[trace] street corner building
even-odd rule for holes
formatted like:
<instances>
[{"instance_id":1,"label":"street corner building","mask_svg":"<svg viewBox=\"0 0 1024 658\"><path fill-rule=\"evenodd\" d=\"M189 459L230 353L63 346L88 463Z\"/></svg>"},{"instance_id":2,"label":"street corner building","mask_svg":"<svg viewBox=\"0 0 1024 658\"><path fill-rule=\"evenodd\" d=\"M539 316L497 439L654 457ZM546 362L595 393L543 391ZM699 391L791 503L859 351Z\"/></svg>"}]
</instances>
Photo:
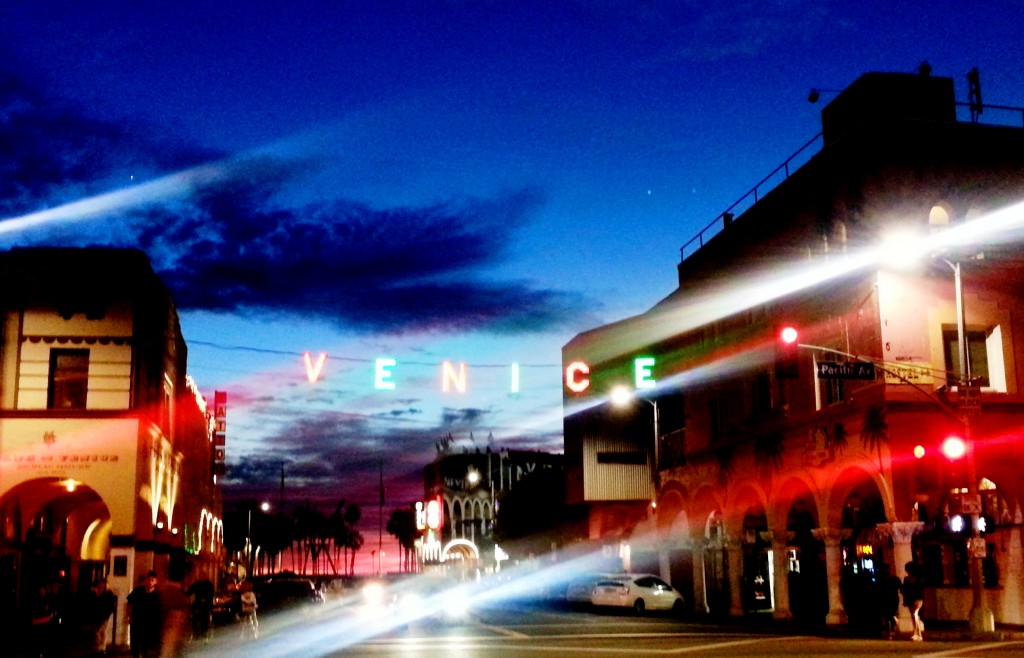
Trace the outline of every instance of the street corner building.
<instances>
[{"instance_id":1,"label":"street corner building","mask_svg":"<svg viewBox=\"0 0 1024 658\"><path fill-rule=\"evenodd\" d=\"M1024 273L1024 111L981 104L977 75L969 76L970 102L956 103L954 79L921 74L865 73L822 109L823 131L682 247L677 289L646 313L578 334L563 347L566 469L568 502L589 507L590 539L619 549L627 569L659 573L680 589L693 612L735 617L764 615L812 624L842 624L878 629L878 602L870 595L886 567L901 578L912 559L924 567L924 618L966 622L977 628L1024 623L1024 558L1021 543L1024 449ZM628 391L619 405L610 394L617 386ZM901 628L910 629L905 608Z\"/></svg>"},{"instance_id":2,"label":"street corner building","mask_svg":"<svg viewBox=\"0 0 1024 658\"><path fill-rule=\"evenodd\" d=\"M153 569L165 583L205 574L215 579L224 558L221 500L216 483L213 415L186 371L187 351L171 297L140 250L17 248L0 254L0 445L0 623L14 627L26 618L30 599L43 588L53 601L71 601L104 578L119 599L111 638L117 646L126 644L125 597L144 574Z\"/></svg>"}]
</instances>

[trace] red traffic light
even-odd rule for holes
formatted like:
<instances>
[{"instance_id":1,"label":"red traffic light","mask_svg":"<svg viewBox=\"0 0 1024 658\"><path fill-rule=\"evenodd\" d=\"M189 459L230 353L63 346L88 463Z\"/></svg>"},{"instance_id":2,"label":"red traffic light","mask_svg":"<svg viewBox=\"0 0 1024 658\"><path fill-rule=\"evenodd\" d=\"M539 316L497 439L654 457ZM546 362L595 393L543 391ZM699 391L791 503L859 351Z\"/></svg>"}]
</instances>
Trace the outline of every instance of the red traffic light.
<instances>
[{"instance_id":1,"label":"red traffic light","mask_svg":"<svg viewBox=\"0 0 1024 658\"><path fill-rule=\"evenodd\" d=\"M948 436L943 442L941 446L942 453L950 460L957 460L963 457L967 451L967 444L963 439L957 436Z\"/></svg>"},{"instance_id":2,"label":"red traffic light","mask_svg":"<svg viewBox=\"0 0 1024 658\"><path fill-rule=\"evenodd\" d=\"M798 333L795 327L787 326L782 328L779 334L779 337L782 342L786 344L792 344L796 342L798 338Z\"/></svg>"}]
</instances>

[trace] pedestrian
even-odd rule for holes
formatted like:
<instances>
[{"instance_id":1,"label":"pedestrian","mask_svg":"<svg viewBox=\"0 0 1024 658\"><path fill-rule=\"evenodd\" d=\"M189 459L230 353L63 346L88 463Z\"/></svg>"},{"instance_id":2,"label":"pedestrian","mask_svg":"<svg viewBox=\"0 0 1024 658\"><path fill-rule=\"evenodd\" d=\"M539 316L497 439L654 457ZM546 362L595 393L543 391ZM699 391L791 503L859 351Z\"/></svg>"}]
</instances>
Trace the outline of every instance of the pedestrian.
<instances>
[{"instance_id":1,"label":"pedestrian","mask_svg":"<svg viewBox=\"0 0 1024 658\"><path fill-rule=\"evenodd\" d=\"M162 627L159 656L163 658L172 658L181 654L189 632L189 615L190 601L181 582L170 579L158 586L157 590L160 606Z\"/></svg>"},{"instance_id":2,"label":"pedestrian","mask_svg":"<svg viewBox=\"0 0 1024 658\"><path fill-rule=\"evenodd\" d=\"M156 658L160 655L162 627L162 614L159 595L157 591L158 579L155 571L149 571L140 585L133 589L127 598L127 620L130 626L130 643L133 658Z\"/></svg>"},{"instance_id":3,"label":"pedestrian","mask_svg":"<svg viewBox=\"0 0 1024 658\"><path fill-rule=\"evenodd\" d=\"M246 580L241 583L240 610L240 621L242 625L242 633L243 637L250 635L254 638L258 638L258 622L257 611L258 605L256 596L251 581Z\"/></svg>"},{"instance_id":4,"label":"pedestrian","mask_svg":"<svg viewBox=\"0 0 1024 658\"><path fill-rule=\"evenodd\" d=\"M106 654L109 644L107 638L110 621L117 607L117 596L108 589L108 582L104 579L100 579L93 588L94 595L92 600L93 612L95 651L99 654Z\"/></svg>"},{"instance_id":5,"label":"pedestrian","mask_svg":"<svg viewBox=\"0 0 1024 658\"><path fill-rule=\"evenodd\" d=\"M880 568L880 572L877 587L878 596L883 625L887 639L895 639L898 632L898 613L900 602L901 581L896 575L892 574L890 565L883 563Z\"/></svg>"},{"instance_id":6,"label":"pedestrian","mask_svg":"<svg viewBox=\"0 0 1024 658\"><path fill-rule=\"evenodd\" d=\"M191 632L193 640L207 640L209 634L215 589L209 578L204 575L192 583L186 591L187 595L192 597L191 610Z\"/></svg>"},{"instance_id":7,"label":"pedestrian","mask_svg":"<svg viewBox=\"0 0 1024 658\"><path fill-rule=\"evenodd\" d=\"M41 585L37 589L30 601L29 606L30 621L31 625L29 636L29 640L33 654L43 657L54 654L55 642L55 635L57 628L57 614L53 599L46 587Z\"/></svg>"},{"instance_id":8,"label":"pedestrian","mask_svg":"<svg viewBox=\"0 0 1024 658\"><path fill-rule=\"evenodd\" d=\"M924 587L922 569L916 561L910 561L905 566L906 575L902 585L903 604L910 611L913 627L912 641L923 641L924 625L920 613L923 603Z\"/></svg>"}]
</instances>

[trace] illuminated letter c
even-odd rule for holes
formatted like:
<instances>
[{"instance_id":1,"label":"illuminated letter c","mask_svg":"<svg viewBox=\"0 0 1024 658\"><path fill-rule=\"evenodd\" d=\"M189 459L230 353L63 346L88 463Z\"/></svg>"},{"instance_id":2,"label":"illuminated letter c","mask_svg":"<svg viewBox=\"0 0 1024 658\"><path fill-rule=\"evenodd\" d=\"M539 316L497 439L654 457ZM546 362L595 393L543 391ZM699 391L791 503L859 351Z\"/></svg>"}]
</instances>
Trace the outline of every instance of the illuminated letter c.
<instances>
[{"instance_id":1,"label":"illuminated letter c","mask_svg":"<svg viewBox=\"0 0 1024 658\"><path fill-rule=\"evenodd\" d=\"M566 369L566 387L571 391L575 393L582 393L589 388L590 382L589 378L585 377L590 371L589 366L583 362L577 361L571 363ZM583 375L584 377L577 379L577 375Z\"/></svg>"}]
</instances>

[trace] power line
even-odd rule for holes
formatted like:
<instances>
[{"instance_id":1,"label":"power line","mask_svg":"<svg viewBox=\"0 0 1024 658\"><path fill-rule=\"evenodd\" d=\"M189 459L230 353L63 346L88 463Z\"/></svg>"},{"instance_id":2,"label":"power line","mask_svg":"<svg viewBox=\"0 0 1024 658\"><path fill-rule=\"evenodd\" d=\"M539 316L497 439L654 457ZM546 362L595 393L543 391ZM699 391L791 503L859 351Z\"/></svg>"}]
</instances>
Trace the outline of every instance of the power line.
<instances>
[{"instance_id":1,"label":"power line","mask_svg":"<svg viewBox=\"0 0 1024 658\"><path fill-rule=\"evenodd\" d=\"M228 345L207 341L189 340L188 344L228 351L239 351L277 355L302 357L306 352L300 352L262 348L240 345ZM358 363L374 363L376 359L361 357L340 356L330 355L330 359ZM518 363L520 368L562 368L561 364L543 363ZM511 364L477 363L466 363L475 368L508 368ZM402 360L401 365L411 365L436 367L439 362L413 361L406 361Z\"/></svg>"}]
</instances>

